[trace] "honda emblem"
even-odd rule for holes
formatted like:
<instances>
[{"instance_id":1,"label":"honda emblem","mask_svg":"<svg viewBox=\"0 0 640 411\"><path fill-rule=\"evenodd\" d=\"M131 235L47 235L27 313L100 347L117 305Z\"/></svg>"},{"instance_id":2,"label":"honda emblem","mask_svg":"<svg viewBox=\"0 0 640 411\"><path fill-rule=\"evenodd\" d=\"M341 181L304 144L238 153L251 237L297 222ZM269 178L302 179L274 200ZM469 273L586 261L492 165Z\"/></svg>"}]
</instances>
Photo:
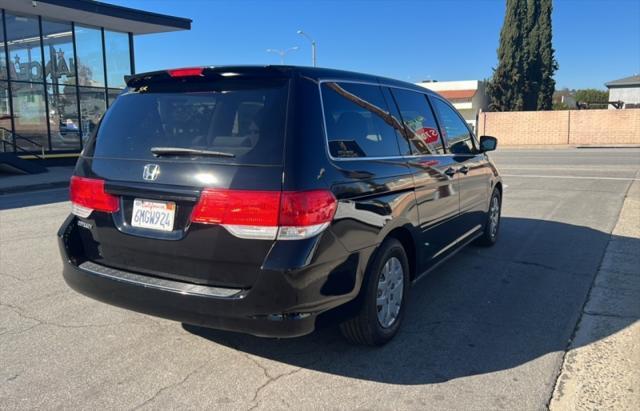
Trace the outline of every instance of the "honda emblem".
<instances>
[{"instance_id":1,"label":"honda emblem","mask_svg":"<svg viewBox=\"0 0 640 411\"><path fill-rule=\"evenodd\" d=\"M148 164L144 166L143 175L143 179L149 181L153 181L157 179L160 173L160 169L159 165L155 164Z\"/></svg>"}]
</instances>

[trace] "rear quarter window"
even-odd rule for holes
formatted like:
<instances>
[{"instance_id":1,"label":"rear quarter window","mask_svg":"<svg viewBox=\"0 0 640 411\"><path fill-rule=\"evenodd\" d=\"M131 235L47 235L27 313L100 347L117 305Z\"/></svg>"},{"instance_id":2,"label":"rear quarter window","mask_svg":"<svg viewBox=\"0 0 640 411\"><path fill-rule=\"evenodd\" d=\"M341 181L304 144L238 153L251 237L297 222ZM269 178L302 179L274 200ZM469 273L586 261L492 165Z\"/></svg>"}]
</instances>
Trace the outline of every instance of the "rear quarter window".
<instances>
[{"instance_id":1,"label":"rear quarter window","mask_svg":"<svg viewBox=\"0 0 640 411\"><path fill-rule=\"evenodd\" d=\"M399 156L400 152L398 145L398 130L402 129L400 121L390 113L381 88L374 85L352 83L322 82L322 98L330 156L338 158L383 157Z\"/></svg>"},{"instance_id":2,"label":"rear quarter window","mask_svg":"<svg viewBox=\"0 0 640 411\"><path fill-rule=\"evenodd\" d=\"M207 150L232 154L234 157L199 157L198 161L268 165L277 165L282 163L288 92L288 79L240 80L190 84L185 83L153 84L125 91L107 111L96 134L94 142L86 151L88 156L101 157L142 159L153 159L152 147L171 147ZM180 157L184 161L190 158Z\"/></svg>"}]
</instances>

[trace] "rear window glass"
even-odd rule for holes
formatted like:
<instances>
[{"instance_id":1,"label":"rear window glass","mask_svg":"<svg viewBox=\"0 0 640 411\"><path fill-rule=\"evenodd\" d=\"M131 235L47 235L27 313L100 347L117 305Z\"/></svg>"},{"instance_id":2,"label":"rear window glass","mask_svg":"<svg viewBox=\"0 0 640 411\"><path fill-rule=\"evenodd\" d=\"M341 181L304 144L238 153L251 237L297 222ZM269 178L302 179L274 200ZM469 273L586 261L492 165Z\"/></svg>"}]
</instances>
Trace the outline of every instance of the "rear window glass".
<instances>
[{"instance_id":1,"label":"rear window glass","mask_svg":"<svg viewBox=\"0 0 640 411\"><path fill-rule=\"evenodd\" d=\"M180 148L212 151L228 154L220 157L182 155L174 158L187 159L197 157L200 161L269 165L281 165L284 137L288 81L284 79L263 79L257 80L240 79L207 83L174 82L163 84L151 84L127 91L120 96L105 114L92 147L87 147L87 155L97 157L155 159L151 149L157 147ZM172 155L163 154L163 158L172 158Z\"/></svg>"}]
</instances>

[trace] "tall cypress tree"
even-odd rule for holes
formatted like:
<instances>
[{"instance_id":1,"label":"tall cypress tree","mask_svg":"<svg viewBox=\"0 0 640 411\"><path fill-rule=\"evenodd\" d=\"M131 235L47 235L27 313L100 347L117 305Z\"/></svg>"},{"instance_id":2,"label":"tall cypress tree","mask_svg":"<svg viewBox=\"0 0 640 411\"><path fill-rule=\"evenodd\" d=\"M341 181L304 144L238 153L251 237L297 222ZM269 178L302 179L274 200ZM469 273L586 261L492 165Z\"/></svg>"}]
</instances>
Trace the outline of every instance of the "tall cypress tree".
<instances>
[{"instance_id":1,"label":"tall cypress tree","mask_svg":"<svg viewBox=\"0 0 640 411\"><path fill-rule=\"evenodd\" d=\"M539 45L537 49L540 57L540 81L537 99L537 110L548 110L552 109L552 99L555 88L555 82L553 76L558 68L557 62L555 59L555 51L552 45L552 23L551 19L552 9L552 0L540 0L540 10L538 22L538 39Z\"/></svg>"},{"instance_id":2,"label":"tall cypress tree","mask_svg":"<svg viewBox=\"0 0 640 411\"><path fill-rule=\"evenodd\" d=\"M527 10L525 42L523 52L525 55L525 87L524 110L531 111L537 109L538 97L541 81L541 57L539 52L540 28L538 23L540 14L540 0L528 0L527 5Z\"/></svg>"},{"instance_id":3,"label":"tall cypress tree","mask_svg":"<svg viewBox=\"0 0 640 411\"><path fill-rule=\"evenodd\" d=\"M525 44L526 22L526 0L507 0L505 18L500 35L500 44L498 50L498 65L488 86L488 90L490 98L490 109L497 111L515 111L524 109L525 93L525 56L523 52Z\"/></svg>"},{"instance_id":4,"label":"tall cypress tree","mask_svg":"<svg viewBox=\"0 0 640 411\"><path fill-rule=\"evenodd\" d=\"M554 51L552 45L551 18L552 0L507 0L505 18L500 36L500 45L498 51L498 65L488 86L491 109L496 111L549 110L552 106L552 98L555 87L553 76L558 67L554 57Z\"/></svg>"}]
</instances>

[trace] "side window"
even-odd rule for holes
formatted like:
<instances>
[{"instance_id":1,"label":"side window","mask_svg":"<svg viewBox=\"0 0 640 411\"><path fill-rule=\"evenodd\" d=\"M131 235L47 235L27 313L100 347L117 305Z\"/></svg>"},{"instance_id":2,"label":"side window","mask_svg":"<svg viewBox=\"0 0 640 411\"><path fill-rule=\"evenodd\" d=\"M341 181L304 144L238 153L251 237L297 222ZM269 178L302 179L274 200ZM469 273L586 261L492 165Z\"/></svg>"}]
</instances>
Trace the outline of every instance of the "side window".
<instances>
[{"instance_id":1,"label":"side window","mask_svg":"<svg viewBox=\"0 0 640 411\"><path fill-rule=\"evenodd\" d=\"M460 117L447 103L438 98L431 98L438 113L443 134L448 143L450 151L454 154L471 154L475 152L474 144L470 133L465 122Z\"/></svg>"},{"instance_id":2,"label":"side window","mask_svg":"<svg viewBox=\"0 0 640 411\"><path fill-rule=\"evenodd\" d=\"M381 87L381 89L389 110L393 124L393 126L396 130L397 140L401 155L406 156L410 156L414 154L415 150L412 150L411 145L406 137L407 131L403 128L401 120L402 118L398 110L397 105L394 100L394 96L391 94L391 90L387 87Z\"/></svg>"},{"instance_id":3,"label":"side window","mask_svg":"<svg viewBox=\"0 0 640 411\"><path fill-rule=\"evenodd\" d=\"M442 143L435 118L427 99L425 95L421 93L408 90L391 88L392 92L399 107L400 113L406 129L405 137L411 146L414 153L421 154L441 154L444 152Z\"/></svg>"},{"instance_id":4,"label":"side window","mask_svg":"<svg viewBox=\"0 0 640 411\"><path fill-rule=\"evenodd\" d=\"M330 154L334 157L339 158L368 157L381 157L398 156L399 152L396 129L401 129L401 125L397 118L390 114L380 87L372 85L328 82L322 84L322 96Z\"/></svg>"}]
</instances>

